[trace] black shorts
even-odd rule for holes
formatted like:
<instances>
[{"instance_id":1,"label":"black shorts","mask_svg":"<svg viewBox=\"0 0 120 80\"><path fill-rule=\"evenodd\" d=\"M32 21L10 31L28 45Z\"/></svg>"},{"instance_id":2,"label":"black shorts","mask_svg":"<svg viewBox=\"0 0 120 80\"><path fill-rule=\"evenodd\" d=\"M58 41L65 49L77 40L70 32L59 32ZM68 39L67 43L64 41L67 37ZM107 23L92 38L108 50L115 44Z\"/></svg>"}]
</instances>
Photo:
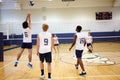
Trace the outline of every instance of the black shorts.
<instances>
[{"instance_id":1,"label":"black shorts","mask_svg":"<svg viewBox=\"0 0 120 80\"><path fill-rule=\"evenodd\" d=\"M52 57L51 52L47 52L49 53L45 53L43 54L39 53L39 58L41 62L45 62L43 61L46 60L46 62L51 63L52 61Z\"/></svg>"},{"instance_id":2,"label":"black shorts","mask_svg":"<svg viewBox=\"0 0 120 80\"><path fill-rule=\"evenodd\" d=\"M32 49L32 43L22 43L21 48L26 49L24 48L31 49Z\"/></svg>"},{"instance_id":3,"label":"black shorts","mask_svg":"<svg viewBox=\"0 0 120 80\"><path fill-rule=\"evenodd\" d=\"M59 44L54 44L54 46L59 46Z\"/></svg>"},{"instance_id":4,"label":"black shorts","mask_svg":"<svg viewBox=\"0 0 120 80\"><path fill-rule=\"evenodd\" d=\"M91 43L87 43L87 47L91 46L92 44Z\"/></svg>"},{"instance_id":5,"label":"black shorts","mask_svg":"<svg viewBox=\"0 0 120 80\"><path fill-rule=\"evenodd\" d=\"M76 50L75 54L76 52L76 57L78 58L82 58L82 56L83 50Z\"/></svg>"}]
</instances>

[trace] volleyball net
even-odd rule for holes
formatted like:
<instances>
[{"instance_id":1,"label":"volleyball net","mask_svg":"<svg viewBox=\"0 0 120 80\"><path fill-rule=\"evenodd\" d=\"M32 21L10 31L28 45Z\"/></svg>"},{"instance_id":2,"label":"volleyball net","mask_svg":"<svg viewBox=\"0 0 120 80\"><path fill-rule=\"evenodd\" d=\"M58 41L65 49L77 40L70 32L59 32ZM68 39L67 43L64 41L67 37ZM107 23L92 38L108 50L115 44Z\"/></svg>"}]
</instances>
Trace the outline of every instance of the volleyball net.
<instances>
[{"instance_id":1,"label":"volleyball net","mask_svg":"<svg viewBox=\"0 0 120 80\"><path fill-rule=\"evenodd\" d=\"M22 27L21 23L10 22L5 24L0 24L0 32L3 32L4 36L3 37L5 46L6 45L12 45L21 44L22 42ZM71 43L73 41L73 37L75 32L76 27L76 23L66 23L60 24L59 22L57 26L57 24L49 24L50 27L49 32L57 34L57 35L59 39L60 43ZM110 41L120 41L120 31L116 31L102 32L93 32L89 29L83 27L83 28L82 32L86 35L89 33L87 32L91 32L91 33L93 37L93 41L95 42ZM33 44L37 44L36 43L37 34L42 31L41 29L42 23L32 23L32 36Z\"/></svg>"}]
</instances>

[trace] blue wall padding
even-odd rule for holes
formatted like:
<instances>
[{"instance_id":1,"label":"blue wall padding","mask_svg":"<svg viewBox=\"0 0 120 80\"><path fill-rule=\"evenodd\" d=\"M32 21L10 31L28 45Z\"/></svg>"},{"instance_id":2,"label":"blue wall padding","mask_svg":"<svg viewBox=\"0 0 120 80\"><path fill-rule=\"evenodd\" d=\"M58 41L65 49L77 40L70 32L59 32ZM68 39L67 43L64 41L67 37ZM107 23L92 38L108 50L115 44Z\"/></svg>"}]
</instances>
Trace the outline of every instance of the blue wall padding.
<instances>
[{"instance_id":1,"label":"blue wall padding","mask_svg":"<svg viewBox=\"0 0 120 80\"><path fill-rule=\"evenodd\" d=\"M101 42L105 41L103 42L108 41L120 41L120 31L118 32L91 32L91 33L93 37L93 41L96 42ZM22 43L22 35L10 35L9 38L11 39L7 40L7 36L5 35L3 36L4 40L4 45L12 45L17 44L18 45ZM56 33L59 38L59 42L62 43L71 43L73 41L74 33L57 33L59 34ZM33 38L32 41L33 44L37 44L36 43L37 34L33 34L32 37Z\"/></svg>"}]
</instances>

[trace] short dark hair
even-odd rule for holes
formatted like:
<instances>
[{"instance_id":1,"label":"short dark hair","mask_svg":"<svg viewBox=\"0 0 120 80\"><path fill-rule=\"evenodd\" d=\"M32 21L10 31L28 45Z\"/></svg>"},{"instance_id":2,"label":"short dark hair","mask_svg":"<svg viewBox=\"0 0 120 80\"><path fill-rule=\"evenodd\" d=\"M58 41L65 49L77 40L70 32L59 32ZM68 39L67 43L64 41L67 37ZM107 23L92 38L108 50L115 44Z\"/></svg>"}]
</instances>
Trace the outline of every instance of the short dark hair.
<instances>
[{"instance_id":1,"label":"short dark hair","mask_svg":"<svg viewBox=\"0 0 120 80\"><path fill-rule=\"evenodd\" d=\"M82 28L79 24L76 28L76 31L79 32L83 29Z\"/></svg>"},{"instance_id":2,"label":"short dark hair","mask_svg":"<svg viewBox=\"0 0 120 80\"><path fill-rule=\"evenodd\" d=\"M22 25L24 29L28 27L28 22L26 21L24 21Z\"/></svg>"}]
</instances>

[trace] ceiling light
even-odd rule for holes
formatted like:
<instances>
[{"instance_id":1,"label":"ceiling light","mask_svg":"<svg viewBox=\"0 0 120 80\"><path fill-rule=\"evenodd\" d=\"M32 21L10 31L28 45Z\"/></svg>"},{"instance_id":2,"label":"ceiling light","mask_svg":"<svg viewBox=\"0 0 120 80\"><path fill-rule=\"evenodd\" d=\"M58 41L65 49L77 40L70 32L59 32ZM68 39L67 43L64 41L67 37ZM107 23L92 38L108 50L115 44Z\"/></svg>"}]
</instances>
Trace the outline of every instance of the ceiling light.
<instances>
[{"instance_id":1,"label":"ceiling light","mask_svg":"<svg viewBox=\"0 0 120 80\"><path fill-rule=\"evenodd\" d=\"M54 1L52 0L47 0L50 1Z\"/></svg>"}]
</instances>

